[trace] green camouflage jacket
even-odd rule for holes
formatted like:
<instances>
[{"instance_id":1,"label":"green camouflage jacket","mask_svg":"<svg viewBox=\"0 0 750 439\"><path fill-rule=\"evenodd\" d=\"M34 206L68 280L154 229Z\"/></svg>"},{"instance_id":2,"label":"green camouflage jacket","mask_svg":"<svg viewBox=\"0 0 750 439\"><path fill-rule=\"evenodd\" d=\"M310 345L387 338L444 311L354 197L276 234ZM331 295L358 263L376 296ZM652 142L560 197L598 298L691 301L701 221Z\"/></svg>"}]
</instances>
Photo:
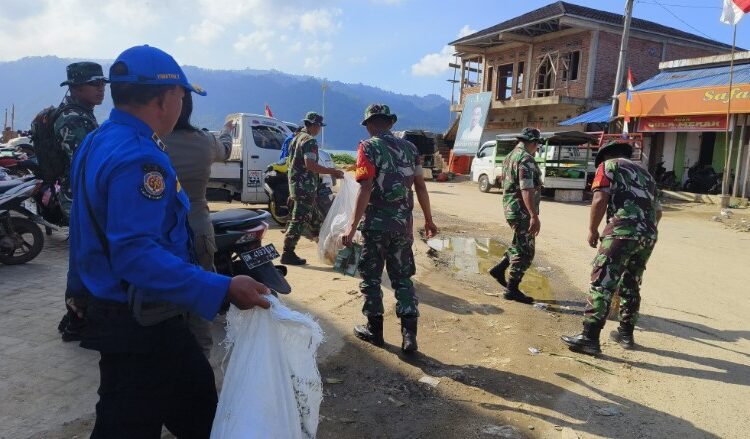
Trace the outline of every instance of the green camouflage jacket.
<instances>
[{"instance_id":1,"label":"green camouflage jacket","mask_svg":"<svg viewBox=\"0 0 750 439\"><path fill-rule=\"evenodd\" d=\"M607 213L607 223L601 236L625 239L657 239L656 213L661 207L658 198L655 180L647 171L633 161L623 158L616 158L604 162L598 167L592 186L592 191L601 191L609 194Z\"/></svg>"},{"instance_id":2,"label":"green camouflage jacket","mask_svg":"<svg viewBox=\"0 0 750 439\"><path fill-rule=\"evenodd\" d=\"M60 145L62 150L67 158L66 165L65 174L61 180L65 181L69 180L70 166L73 154L77 148L88 134L99 126L92 110L88 110L71 97L67 96L60 107L66 107L56 119L54 125L55 140Z\"/></svg>"},{"instance_id":3,"label":"green camouflage jacket","mask_svg":"<svg viewBox=\"0 0 750 439\"><path fill-rule=\"evenodd\" d=\"M504 192L503 199L503 205L505 218L509 220L518 220L529 219L531 216L526 207L523 201L521 191L527 189L534 189L534 199L535 209L538 214L540 205L541 175L540 170L533 157L526 149L523 143L519 143L506 158L503 163L502 178L502 184Z\"/></svg>"},{"instance_id":4,"label":"green camouflage jacket","mask_svg":"<svg viewBox=\"0 0 750 439\"><path fill-rule=\"evenodd\" d=\"M395 137L390 131L363 141L359 144L356 173L355 177L357 181L372 179L374 184L369 203L361 226L361 230L385 230L411 234L413 230L413 222L412 211L414 206L413 187L415 176L423 173L417 148L411 142Z\"/></svg>"},{"instance_id":5,"label":"green camouflage jacket","mask_svg":"<svg viewBox=\"0 0 750 439\"><path fill-rule=\"evenodd\" d=\"M318 145L316 139L303 130L294 136L290 144L289 158L290 158L288 173L290 197L296 200L311 200L316 197L319 181L319 175L307 169L305 165L305 159L310 159L317 162L318 158Z\"/></svg>"}]
</instances>

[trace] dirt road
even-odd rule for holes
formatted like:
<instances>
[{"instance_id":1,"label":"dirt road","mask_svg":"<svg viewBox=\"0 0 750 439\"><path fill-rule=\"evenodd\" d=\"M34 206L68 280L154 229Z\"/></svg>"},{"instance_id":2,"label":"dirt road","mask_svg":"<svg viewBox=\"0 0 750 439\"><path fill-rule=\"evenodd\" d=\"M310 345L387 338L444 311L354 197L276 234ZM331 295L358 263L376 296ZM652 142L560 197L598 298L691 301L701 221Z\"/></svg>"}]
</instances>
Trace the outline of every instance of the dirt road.
<instances>
[{"instance_id":1,"label":"dirt road","mask_svg":"<svg viewBox=\"0 0 750 439\"><path fill-rule=\"evenodd\" d=\"M321 409L320 438L486 438L493 437L572 438L579 437L658 438L749 437L747 415L750 411L750 303L746 297L750 280L750 233L739 232L709 219L717 213L715 208L692 205L667 205L658 244L644 278L642 314L635 337L640 349L626 352L610 341L603 344L604 355L594 358L571 353L558 341L561 334L578 332L593 251L585 242L588 206L542 202L542 228L533 270L522 287L549 306L545 310L502 300L500 288L484 273L500 255L511 234L501 218L500 194L482 194L470 183L428 183L436 218L441 230L441 240L415 243L419 271L415 279L420 302L419 354L409 358L401 357L399 325L393 311L393 293L386 288L386 349L378 349L357 340L352 334L352 325L363 321L357 279L341 275L318 263L314 244L303 240L298 252L313 262L309 267L289 269L289 279L295 290L286 300L292 307L311 313L323 326L327 334L318 356L326 394ZM14 312L28 327L14 337L27 340L4 349L2 392L8 393L0 405L11 430L0 427L0 437L66 438L86 436L91 429L98 377L95 354L58 341L55 331L59 290L40 281L38 295L27 300L48 300L54 312L43 319L26 320L17 308ZM65 241L48 249L30 270L64 276ZM40 380L67 363L76 364L67 384L61 384L62 376ZM25 278L17 278L14 297L27 296ZM264 239L280 246L283 236L276 227ZM4 276L23 275L24 271L5 269ZM9 322L5 330L12 331L21 323ZM223 352L216 347L212 359L222 358ZM732 221L740 224L743 210ZM605 335L617 325L609 322ZM16 339L0 338L6 344Z\"/></svg>"},{"instance_id":2,"label":"dirt road","mask_svg":"<svg viewBox=\"0 0 750 439\"><path fill-rule=\"evenodd\" d=\"M291 269L290 280L298 286L289 302L314 314L324 325L328 335L321 354L322 376L340 384L327 384L319 437L512 437L746 437L750 398L750 306L747 297L750 234L737 232L709 219L718 212L713 207L667 204L658 245L646 273L643 288L642 317L636 334L639 350L626 352L613 343L604 342L604 356L593 358L570 353L559 341L559 334L578 332L593 251L585 242L588 206L544 201L542 207L542 232L537 244L536 279L527 287L552 303L547 310L538 310L493 296L501 292L483 273L501 245L483 238L495 237L507 242L510 235L501 218L499 194L482 194L470 183L429 184L434 211L450 249L436 254L424 242L417 242L418 265L417 287L421 302L420 354L411 360L400 356L398 324L393 311L392 293L386 290L386 349L377 349L361 343L351 335L351 325L362 320L355 279L339 276L320 266ZM418 382L425 375L440 379L435 388ZM300 253L314 260L314 248L307 243ZM615 328L616 322L609 322L603 334ZM537 348L542 352L534 356L528 348Z\"/></svg>"}]
</instances>

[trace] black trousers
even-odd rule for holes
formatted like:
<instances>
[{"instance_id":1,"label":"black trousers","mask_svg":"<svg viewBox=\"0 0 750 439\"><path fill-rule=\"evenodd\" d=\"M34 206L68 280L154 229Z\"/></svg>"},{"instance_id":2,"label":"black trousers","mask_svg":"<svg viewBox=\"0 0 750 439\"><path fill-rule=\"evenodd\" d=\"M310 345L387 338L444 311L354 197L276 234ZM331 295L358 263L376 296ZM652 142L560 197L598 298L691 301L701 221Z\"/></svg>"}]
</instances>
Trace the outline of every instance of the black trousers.
<instances>
[{"instance_id":1,"label":"black trousers","mask_svg":"<svg viewBox=\"0 0 750 439\"><path fill-rule=\"evenodd\" d=\"M93 348L100 351L100 374L99 401L96 406L96 421L91 437L97 439L160 439L163 425L179 439L209 439L218 400L212 369L201 349L188 329L185 318L177 317L151 327L140 327L129 315L118 310L93 311L88 330L94 330L89 338L84 337L83 347Z\"/></svg>"}]
</instances>

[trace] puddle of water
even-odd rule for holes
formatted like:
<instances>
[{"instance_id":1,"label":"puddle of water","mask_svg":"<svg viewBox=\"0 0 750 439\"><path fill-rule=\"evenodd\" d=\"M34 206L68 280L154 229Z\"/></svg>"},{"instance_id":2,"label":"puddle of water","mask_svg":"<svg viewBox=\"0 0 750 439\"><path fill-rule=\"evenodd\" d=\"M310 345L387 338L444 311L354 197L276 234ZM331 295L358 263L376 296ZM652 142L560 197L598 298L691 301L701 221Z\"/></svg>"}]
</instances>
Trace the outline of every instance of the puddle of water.
<instances>
[{"instance_id":1,"label":"puddle of water","mask_svg":"<svg viewBox=\"0 0 750 439\"><path fill-rule=\"evenodd\" d=\"M438 237L427 240L427 245L432 249L443 254L450 253L450 258L454 271L459 273L488 275L488 271L498 263L505 253L507 248L501 241L495 238L449 237ZM554 299L549 278L532 266L526 273L520 287L525 293L531 296L536 300L554 303Z\"/></svg>"}]
</instances>

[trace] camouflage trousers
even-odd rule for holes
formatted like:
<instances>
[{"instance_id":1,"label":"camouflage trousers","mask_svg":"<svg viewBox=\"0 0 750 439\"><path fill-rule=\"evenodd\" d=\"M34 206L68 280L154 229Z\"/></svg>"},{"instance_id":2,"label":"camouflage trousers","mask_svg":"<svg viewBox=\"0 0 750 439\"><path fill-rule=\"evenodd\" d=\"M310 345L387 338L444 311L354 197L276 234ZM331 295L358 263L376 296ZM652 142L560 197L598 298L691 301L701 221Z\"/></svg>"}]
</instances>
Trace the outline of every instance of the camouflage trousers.
<instances>
[{"instance_id":1,"label":"camouflage trousers","mask_svg":"<svg viewBox=\"0 0 750 439\"><path fill-rule=\"evenodd\" d=\"M318 230L320 226L319 214L314 200L295 200L291 215L291 219L288 224L286 235L284 242L284 251L293 251L304 232L306 227L309 229L313 236L317 236Z\"/></svg>"},{"instance_id":2,"label":"camouflage trousers","mask_svg":"<svg viewBox=\"0 0 750 439\"><path fill-rule=\"evenodd\" d=\"M363 280L360 284L360 289L365 297L365 301L362 311L365 316L382 316L384 312L381 283L383 270L385 265L397 301L395 314L399 317L419 317L418 302L411 277L415 274L416 270L412 247L414 238L411 234L389 231L362 230L364 241L359 267L360 274Z\"/></svg>"},{"instance_id":3,"label":"camouflage trousers","mask_svg":"<svg viewBox=\"0 0 750 439\"><path fill-rule=\"evenodd\" d=\"M514 232L512 242L506 252L510 261L510 280L516 280L520 281L532 263L535 253L535 237L528 232L529 226L529 219L518 219L510 220L510 218L507 222Z\"/></svg>"},{"instance_id":4,"label":"camouflage trousers","mask_svg":"<svg viewBox=\"0 0 750 439\"><path fill-rule=\"evenodd\" d=\"M596 257L593 262L590 291L584 317L585 322L603 326L606 320L613 295L618 291L620 296L620 322L636 325L641 301L640 290L641 279L656 242L654 239L619 239L607 237L602 240Z\"/></svg>"}]
</instances>

